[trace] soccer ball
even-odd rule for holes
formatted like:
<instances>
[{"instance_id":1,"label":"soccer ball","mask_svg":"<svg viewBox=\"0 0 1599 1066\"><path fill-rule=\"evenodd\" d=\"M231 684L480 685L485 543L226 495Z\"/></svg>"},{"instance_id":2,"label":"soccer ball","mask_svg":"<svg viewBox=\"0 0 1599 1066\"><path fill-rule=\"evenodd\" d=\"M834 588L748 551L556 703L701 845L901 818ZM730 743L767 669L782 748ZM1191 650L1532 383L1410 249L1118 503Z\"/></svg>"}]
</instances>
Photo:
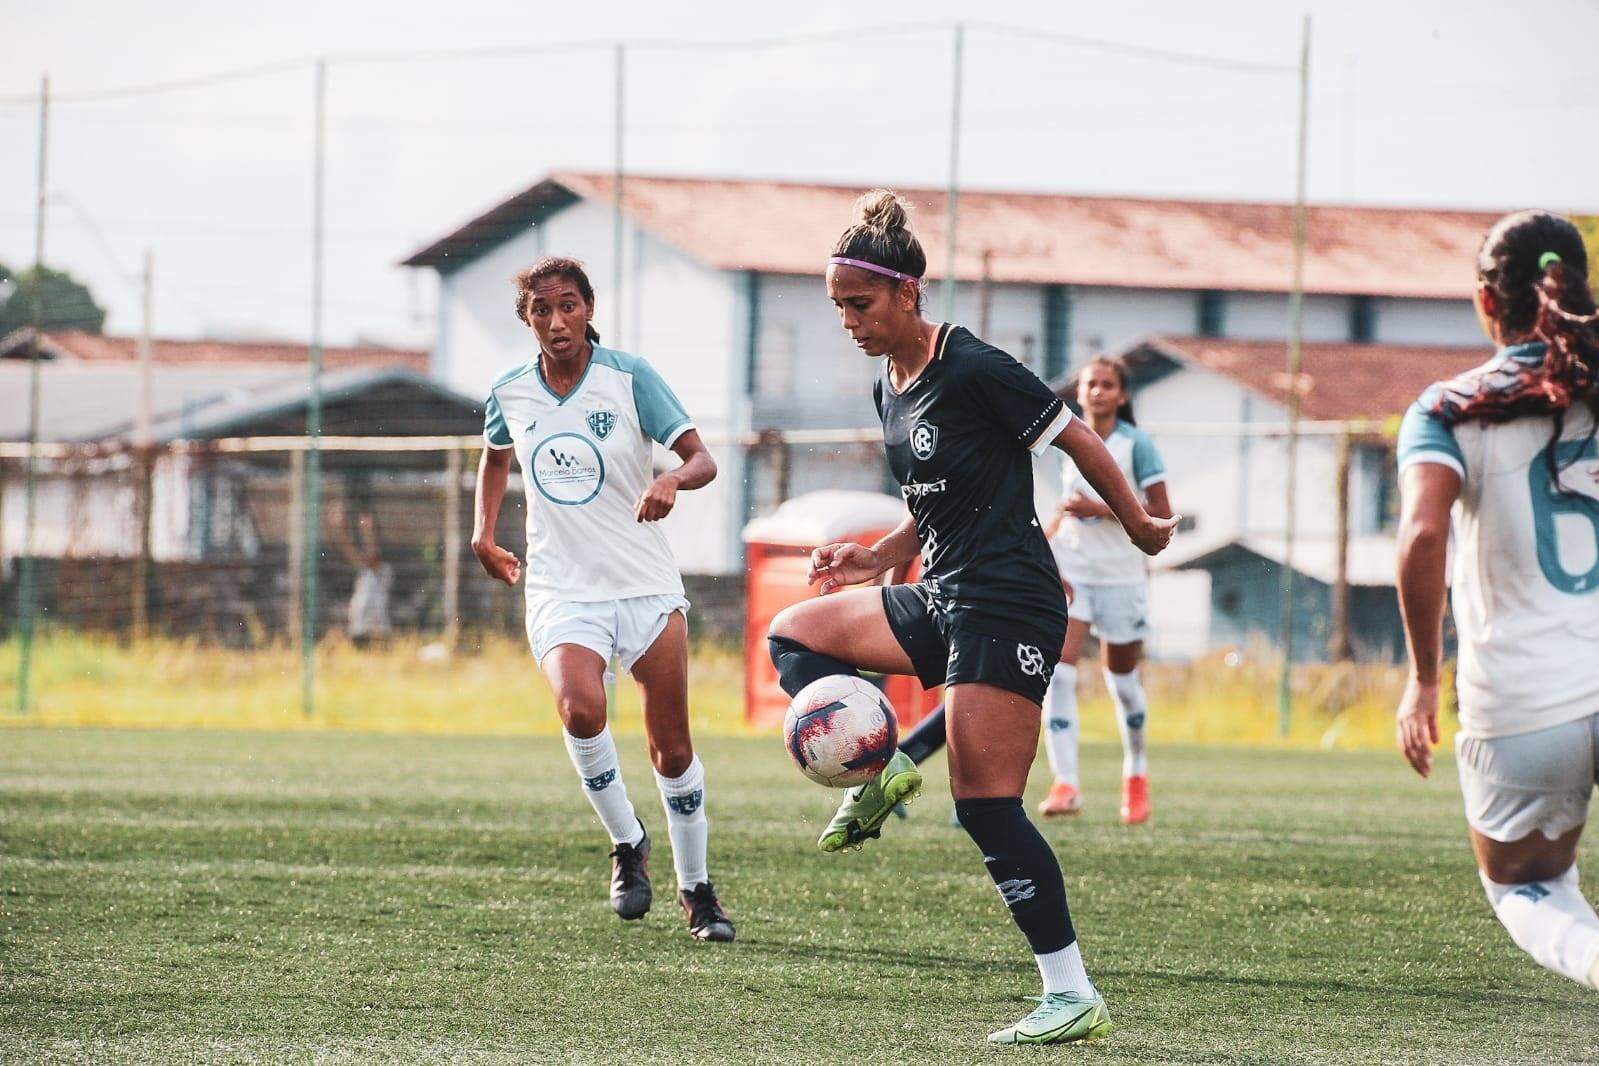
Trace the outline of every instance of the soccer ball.
<instances>
[{"instance_id":1,"label":"soccer ball","mask_svg":"<svg viewBox=\"0 0 1599 1066\"><path fill-rule=\"evenodd\" d=\"M815 782L832 788L846 788L866 783L882 772L898 746L897 719L880 689L860 677L839 674L820 678L803 689L792 699L783 724L786 748L802 773Z\"/></svg>"}]
</instances>

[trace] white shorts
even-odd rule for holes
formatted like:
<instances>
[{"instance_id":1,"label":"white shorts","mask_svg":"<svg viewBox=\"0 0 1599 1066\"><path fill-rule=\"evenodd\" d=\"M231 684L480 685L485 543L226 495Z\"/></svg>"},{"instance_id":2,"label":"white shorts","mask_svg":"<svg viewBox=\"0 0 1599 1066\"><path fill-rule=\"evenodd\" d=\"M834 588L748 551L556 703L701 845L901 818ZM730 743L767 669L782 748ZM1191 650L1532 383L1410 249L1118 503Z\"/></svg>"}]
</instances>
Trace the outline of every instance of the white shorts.
<instances>
[{"instance_id":1,"label":"white shorts","mask_svg":"<svg viewBox=\"0 0 1599 1066\"><path fill-rule=\"evenodd\" d=\"M1147 617L1147 583L1109 585L1073 584L1074 596L1068 610L1068 618L1090 624L1092 633L1105 643L1121 645L1147 640L1151 633Z\"/></svg>"},{"instance_id":2,"label":"white shorts","mask_svg":"<svg viewBox=\"0 0 1599 1066\"><path fill-rule=\"evenodd\" d=\"M616 600L588 602L569 601L547 596L529 598L526 617L528 638L535 658L541 664L544 657L557 645L572 644L591 649L608 663L614 653L624 670L630 671L663 632L674 612L687 613L691 604L680 594L634 597Z\"/></svg>"},{"instance_id":3,"label":"white shorts","mask_svg":"<svg viewBox=\"0 0 1599 1066\"><path fill-rule=\"evenodd\" d=\"M1457 736L1456 747L1460 779L1468 822L1475 831L1501 843L1521 840L1537 830L1552 840L1585 823L1596 779L1599 745L1599 713L1578 720L1532 732L1497 738Z\"/></svg>"}]
</instances>

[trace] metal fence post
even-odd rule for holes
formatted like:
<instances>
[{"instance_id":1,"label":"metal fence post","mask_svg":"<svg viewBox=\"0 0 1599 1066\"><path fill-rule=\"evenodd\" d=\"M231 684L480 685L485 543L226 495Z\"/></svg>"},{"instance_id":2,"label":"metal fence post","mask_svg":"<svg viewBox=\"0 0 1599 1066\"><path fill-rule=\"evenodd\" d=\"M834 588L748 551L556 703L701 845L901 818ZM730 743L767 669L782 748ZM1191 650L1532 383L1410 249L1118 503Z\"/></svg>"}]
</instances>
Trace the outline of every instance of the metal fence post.
<instances>
[{"instance_id":1,"label":"metal fence post","mask_svg":"<svg viewBox=\"0 0 1599 1066\"><path fill-rule=\"evenodd\" d=\"M462 448L454 447L447 450L444 501L443 549L442 553L443 577L444 643L453 650L458 640L460 608L459 602L461 557L460 491L463 466Z\"/></svg>"}]
</instances>

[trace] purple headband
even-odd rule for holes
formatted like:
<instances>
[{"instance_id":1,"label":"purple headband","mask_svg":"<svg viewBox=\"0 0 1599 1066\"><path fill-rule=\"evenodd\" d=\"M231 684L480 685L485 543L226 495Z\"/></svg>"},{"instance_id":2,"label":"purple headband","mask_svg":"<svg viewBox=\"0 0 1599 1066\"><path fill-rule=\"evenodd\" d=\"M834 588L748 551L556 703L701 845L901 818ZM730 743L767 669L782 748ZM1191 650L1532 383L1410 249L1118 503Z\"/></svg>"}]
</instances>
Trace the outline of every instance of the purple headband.
<instances>
[{"instance_id":1,"label":"purple headband","mask_svg":"<svg viewBox=\"0 0 1599 1066\"><path fill-rule=\"evenodd\" d=\"M902 273L883 266L862 260L836 256L829 259L829 263L833 265L847 265L896 279L919 282L921 279L913 275Z\"/></svg>"}]
</instances>

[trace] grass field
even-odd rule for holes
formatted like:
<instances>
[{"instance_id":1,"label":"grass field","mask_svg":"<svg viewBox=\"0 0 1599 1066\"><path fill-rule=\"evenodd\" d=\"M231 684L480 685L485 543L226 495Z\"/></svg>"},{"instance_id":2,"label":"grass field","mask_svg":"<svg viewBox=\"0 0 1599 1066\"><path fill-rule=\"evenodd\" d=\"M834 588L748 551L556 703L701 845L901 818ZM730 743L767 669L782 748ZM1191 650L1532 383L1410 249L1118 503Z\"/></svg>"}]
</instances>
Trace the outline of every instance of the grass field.
<instances>
[{"instance_id":1,"label":"grass field","mask_svg":"<svg viewBox=\"0 0 1599 1066\"><path fill-rule=\"evenodd\" d=\"M698 1061L1529 1062L1599 1061L1599 998L1540 970L1510 944L1481 897L1464 841L1450 765L1430 784L1410 779L1394 755L1163 747L1154 752L1156 820L1133 831L1114 822L1115 752L1102 744L1084 750L1089 809L1078 822L1045 827L1062 859L1087 959L1120 1028L1110 1040L1088 1048L986 1050L983 1035L1027 1010L1037 974L966 837L948 826L941 761L914 815L861 855L823 857L811 843L835 796L801 780L771 738L722 738L701 744L709 769L713 872L741 932L734 946L691 944L669 899L641 923L622 926L604 904L605 849L558 740L525 738L15 729L0 735L0 1060L289 1061L332 1060ZM631 792L662 846L653 865L658 882L671 881L661 815L638 739L622 741Z\"/></svg>"}]
</instances>

